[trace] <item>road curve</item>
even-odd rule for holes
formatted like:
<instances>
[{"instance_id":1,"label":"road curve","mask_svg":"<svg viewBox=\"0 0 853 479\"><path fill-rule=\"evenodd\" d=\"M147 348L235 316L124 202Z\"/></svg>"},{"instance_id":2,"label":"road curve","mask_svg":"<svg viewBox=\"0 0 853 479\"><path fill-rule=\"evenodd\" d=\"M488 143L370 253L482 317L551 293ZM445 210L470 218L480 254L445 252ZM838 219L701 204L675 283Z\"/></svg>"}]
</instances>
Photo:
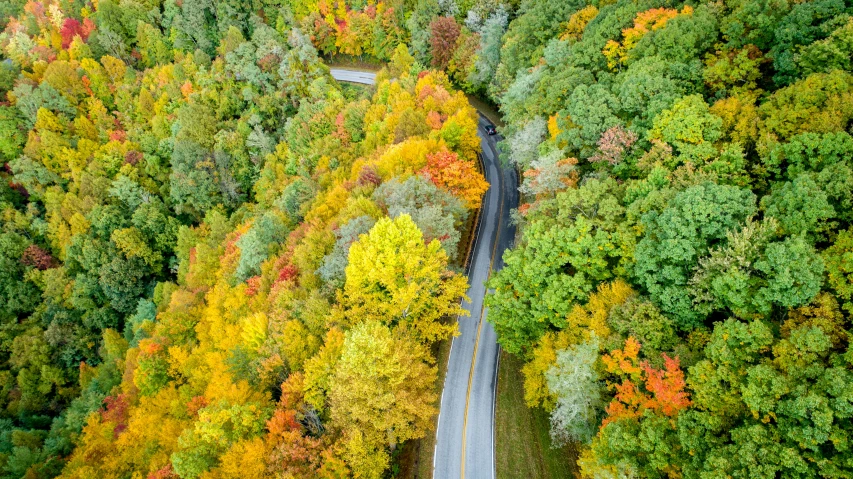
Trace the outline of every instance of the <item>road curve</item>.
<instances>
[{"instance_id":1,"label":"road curve","mask_svg":"<svg viewBox=\"0 0 853 479\"><path fill-rule=\"evenodd\" d=\"M434 457L433 478L438 479L492 479L495 474L494 441L494 419L499 351L493 326L485 320L488 312L483 303L486 292L485 283L493 272L502 269L502 252L511 246L516 231L510 220L510 212L518 203L516 171L512 168L501 166L496 147L498 136L489 136L484 129L491 123L480 114L478 132L481 140L484 174L490 186L483 199L481 219L470 260L468 296L471 302L464 302L463 306L472 315L458 318L460 335L453 338L441 400ZM337 80L357 83L374 84L375 74L370 72L331 68L331 74Z\"/></svg>"}]
</instances>

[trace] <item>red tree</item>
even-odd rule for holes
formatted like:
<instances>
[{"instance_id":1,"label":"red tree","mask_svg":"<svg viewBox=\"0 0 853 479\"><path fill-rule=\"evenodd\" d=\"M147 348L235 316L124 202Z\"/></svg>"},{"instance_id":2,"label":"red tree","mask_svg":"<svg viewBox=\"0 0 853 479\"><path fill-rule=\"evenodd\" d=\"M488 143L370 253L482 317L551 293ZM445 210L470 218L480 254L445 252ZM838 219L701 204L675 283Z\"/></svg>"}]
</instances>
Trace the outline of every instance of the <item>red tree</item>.
<instances>
[{"instance_id":1,"label":"red tree","mask_svg":"<svg viewBox=\"0 0 853 479\"><path fill-rule=\"evenodd\" d=\"M453 17L440 17L433 20L430 24L431 37L430 37L432 60L432 65L441 69L446 68L455 51L457 40L462 30Z\"/></svg>"},{"instance_id":2,"label":"red tree","mask_svg":"<svg viewBox=\"0 0 853 479\"><path fill-rule=\"evenodd\" d=\"M65 19L60 30L60 34L62 39L62 48L65 49L69 47L75 36L80 36L83 41L86 41L89 35L94 28L94 24L90 21L86 24L81 24L78 20L69 17Z\"/></svg>"},{"instance_id":3,"label":"red tree","mask_svg":"<svg viewBox=\"0 0 853 479\"><path fill-rule=\"evenodd\" d=\"M44 270L52 268L56 266L56 262L52 256L48 252L33 243L22 252L21 263L27 266L35 267L40 270Z\"/></svg>"}]
</instances>

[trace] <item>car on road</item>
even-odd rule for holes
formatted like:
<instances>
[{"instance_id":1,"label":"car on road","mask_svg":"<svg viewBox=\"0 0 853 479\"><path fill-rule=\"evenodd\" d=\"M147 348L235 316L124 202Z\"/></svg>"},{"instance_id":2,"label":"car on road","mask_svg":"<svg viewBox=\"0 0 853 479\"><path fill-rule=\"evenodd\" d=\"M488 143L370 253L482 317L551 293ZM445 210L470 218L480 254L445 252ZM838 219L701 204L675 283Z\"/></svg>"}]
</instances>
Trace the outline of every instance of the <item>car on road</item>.
<instances>
[{"instance_id":1,"label":"car on road","mask_svg":"<svg viewBox=\"0 0 853 479\"><path fill-rule=\"evenodd\" d=\"M493 125L489 125L487 126L486 127L486 131L489 136L497 134L497 131L495 126Z\"/></svg>"}]
</instances>

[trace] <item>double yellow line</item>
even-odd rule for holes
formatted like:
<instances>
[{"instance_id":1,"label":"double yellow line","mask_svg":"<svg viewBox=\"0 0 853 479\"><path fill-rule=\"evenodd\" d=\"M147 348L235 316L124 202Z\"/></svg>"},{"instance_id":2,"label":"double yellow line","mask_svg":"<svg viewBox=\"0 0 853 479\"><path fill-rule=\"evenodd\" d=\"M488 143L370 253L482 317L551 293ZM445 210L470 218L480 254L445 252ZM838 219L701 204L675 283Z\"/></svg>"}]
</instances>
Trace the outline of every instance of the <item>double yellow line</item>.
<instances>
[{"instance_id":1,"label":"double yellow line","mask_svg":"<svg viewBox=\"0 0 853 479\"><path fill-rule=\"evenodd\" d=\"M475 369L477 355L482 326L485 310L485 296L488 290L487 286L484 293L483 302L478 322L477 334L475 342L468 382L463 422L461 457L461 465L460 478L464 479L465 475L465 459L467 427L467 422L471 391ZM502 217L504 206L504 182L503 171L499 164L496 164L499 178L499 210L498 221L494 237L494 244L490 259L489 268L486 282L490 279L495 257L500 240L502 221Z\"/></svg>"}]
</instances>

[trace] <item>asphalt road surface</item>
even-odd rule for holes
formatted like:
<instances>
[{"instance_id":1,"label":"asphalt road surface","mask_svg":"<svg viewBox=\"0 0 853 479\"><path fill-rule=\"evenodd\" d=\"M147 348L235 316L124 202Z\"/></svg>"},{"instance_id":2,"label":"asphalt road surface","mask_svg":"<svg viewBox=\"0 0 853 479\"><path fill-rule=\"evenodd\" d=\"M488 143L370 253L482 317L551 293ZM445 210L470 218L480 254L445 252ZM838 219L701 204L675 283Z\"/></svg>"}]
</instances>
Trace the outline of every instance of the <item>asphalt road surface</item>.
<instances>
[{"instance_id":1,"label":"asphalt road surface","mask_svg":"<svg viewBox=\"0 0 853 479\"><path fill-rule=\"evenodd\" d=\"M499 136L489 136L484 129L491 123L480 114L478 130L481 140L483 165L490 187L484 196L480 223L472 254L468 275L470 285L467 294L471 301L462 304L472 315L458 318L460 335L453 339L442 395L438 423L433 477L437 479L492 479L495 474L494 441L494 409L496 394L499 349L493 327L486 320L488 310L483 303L486 290L485 283L492 273L503 268L502 253L511 245L515 235L515 227L510 224L509 213L518 203L516 171L500 166L496 146ZM340 81L373 84L375 73L338 69L331 69L332 76Z\"/></svg>"},{"instance_id":2,"label":"asphalt road surface","mask_svg":"<svg viewBox=\"0 0 853 479\"><path fill-rule=\"evenodd\" d=\"M375 80L375 73L372 72L335 68L331 68L331 74L336 80L354 83L369 84L373 84Z\"/></svg>"}]
</instances>

